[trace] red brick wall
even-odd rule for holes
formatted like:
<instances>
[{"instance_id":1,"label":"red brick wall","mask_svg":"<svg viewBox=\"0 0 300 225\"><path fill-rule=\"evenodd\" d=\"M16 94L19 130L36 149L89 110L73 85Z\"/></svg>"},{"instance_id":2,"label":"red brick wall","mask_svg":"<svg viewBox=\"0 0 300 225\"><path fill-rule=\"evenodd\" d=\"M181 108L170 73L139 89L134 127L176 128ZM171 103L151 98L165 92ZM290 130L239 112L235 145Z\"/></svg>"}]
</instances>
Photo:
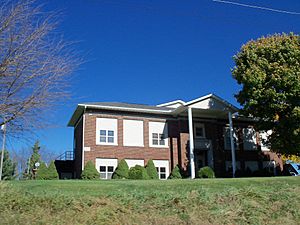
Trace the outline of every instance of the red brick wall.
<instances>
[{"instance_id":1,"label":"red brick wall","mask_svg":"<svg viewBox=\"0 0 300 225\"><path fill-rule=\"evenodd\" d=\"M177 142L172 139L172 144L169 138L169 147L163 148L149 147L149 132L148 123L151 121L162 121L162 120L143 117L135 118L144 122L144 147L131 147L123 146L123 119L133 119L133 117L126 116L122 115L96 114L91 114L85 113L85 134L84 147L90 147L90 151L84 151L84 161L85 163L90 160L95 163L96 158L116 158L120 160L124 158L131 159L144 159L146 164L148 160L152 159L153 160L159 159L162 160L170 160L170 169L171 167L171 153L173 153L174 157L177 158ZM96 145L96 118L113 118L118 120L118 146ZM170 122L171 126L177 126Z\"/></svg>"}]
</instances>

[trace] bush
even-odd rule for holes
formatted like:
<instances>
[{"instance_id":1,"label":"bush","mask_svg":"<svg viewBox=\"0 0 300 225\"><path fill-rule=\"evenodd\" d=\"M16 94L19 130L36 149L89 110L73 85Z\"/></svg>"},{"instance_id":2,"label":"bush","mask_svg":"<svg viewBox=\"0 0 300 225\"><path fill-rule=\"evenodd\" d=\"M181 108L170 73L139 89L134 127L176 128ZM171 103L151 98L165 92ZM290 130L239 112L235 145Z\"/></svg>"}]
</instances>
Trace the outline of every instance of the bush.
<instances>
[{"instance_id":1,"label":"bush","mask_svg":"<svg viewBox=\"0 0 300 225\"><path fill-rule=\"evenodd\" d=\"M149 160L145 168L147 173L149 177L149 179L159 179L158 174L158 173L155 166L153 162L153 160Z\"/></svg>"},{"instance_id":2,"label":"bush","mask_svg":"<svg viewBox=\"0 0 300 225\"><path fill-rule=\"evenodd\" d=\"M182 175L181 175L179 166L177 164L173 169L169 177L169 179L182 179Z\"/></svg>"},{"instance_id":3,"label":"bush","mask_svg":"<svg viewBox=\"0 0 300 225\"><path fill-rule=\"evenodd\" d=\"M137 166L130 168L129 173L129 179L149 179L149 177L145 168L139 165L135 165Z\"/></svg>"},{"instance_id":4,"label":"bush","mask_svg":"<svg viewBox=\"0 0 300 225\"><path fill-rule=\"evenodd\" d=\"M125 159L122 159L119 163L114 173L112 178L115 179L126 179L128 178L129 168L127 162L126 163Z\"/></svg>"},{"instance_id":5,"label":"bush","mask_svg":"<svg viewBox=\"0 0 300 225\"><path fill-rule=\"evenodd\" d=\"M215 175L213 169L207 166L206 167L202 167L198 172L198 177L201 178L215 178Z\"/></svg>"},{"instance_id":6,"label":"bush","mask_svg":"<svg viewBox=\"0 0 300 225\"><path fill-rule=\"evenodd\" d=\"M52 162L51 160L51 162L48 168L48 179L50 180L54 180L59 179L59 176L57 172L56 167L53 160Z\"/></svg>"},{"instance_id":7,"label":"bush","mask_svg":"<svg viewBox=\"0 0 300 225\"><path fill-rule=\"evenodd\" d=\"M88 180L100 179L100 175L95 167L95 166L92 161L88 161L85 166L83 172L82 170L81 179Z\"/></svg>"},{"instance_id":8,"label":"bush","mask_svg":"<svg viewBox=\"0 0 300 225\"><path fill-rule=\"evenodd\" d=\"M48 173L48 169L45 163L43 162L41 162L39 167L36 173L36 179L39 180L47 180L49 176Z\"/></svg>"}]
</instances>

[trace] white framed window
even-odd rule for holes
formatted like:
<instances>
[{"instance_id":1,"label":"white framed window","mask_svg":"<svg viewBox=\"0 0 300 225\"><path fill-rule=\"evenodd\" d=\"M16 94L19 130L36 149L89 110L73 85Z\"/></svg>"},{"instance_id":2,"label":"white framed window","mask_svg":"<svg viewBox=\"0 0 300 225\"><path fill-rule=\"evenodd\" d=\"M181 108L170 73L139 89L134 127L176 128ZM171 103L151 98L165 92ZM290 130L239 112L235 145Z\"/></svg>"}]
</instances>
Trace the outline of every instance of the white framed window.
<instances>
[{"instance_id":1,"label":"white framed window","mask_svg":"<svg viewBox=\"0 0 300 225\"><path fill-rule=\"evenodd\" d=\"M225 127L224 130L224 146L225 150L231 150L231 144L230 133L230 129L229 127ZM238 142L239 144L238 134L238 130L239 129L235 128L233 129L234 133L233 131L233 137L235 150L239 150L239 146Z\"/></svg>"},{"instance_id":2,"label":"white framed window","mask_svg":"<svg viewBox=\"0 0 300 225\"><path fill-rule=\"evenodd\" d=\"M96 144L99 145L117 145L117 119L105 118L97 118L96 121Z\"/></svg>"},{"instance_id":3,"label":"white framed window","mask_svg":"<svg viewBox=\"0 0 300 225\"><path fill-rule=\"evenodd\" d=\"M206 134L205 136L205 128L204 124L200 123L195 123L194 128L195 139L196 138L205 138Z\"/></svg>"},{"instance_id":4,"label":"white framed window","mask_svg":"<svg viewBox=\"0 0 300 225\"><path fill-rule=\"evenodd\" d=\"M100 166L99 168L100 174L100 178L103 179L111 179L112 177L113 171L114 173L114 167L112 166Z\"/></svg>"},{"instance_id":5,"label":"white framed window","mask_svg":"<svg viewBox=\"0 0 300 225\"><path fill-rule=\"evenodd\" d=\"M167 179L169 175L169 161L167 160L153 160L153 162L155 166L158 173L159 179Z\"/></svg>"},{"instance_id":6,"label":"white framed window","mask_svg":"<svg viewBox=\"0 0 300 225\"><path fill-rule=\"evenodd\" d=\"M144 145L144 125L143 121L135 120L123 120L123 145L126 146L134 146L143 147Z\"/></svg>"},{"instance_id":7,"label":"white framed window","mask_svg":"<svg viewBox=\"0 0 300 225\"><path fill-rule=\"evenodd\" d=\"M167 179L166 171L166 167L156 167L156 169L158 173L159 179Z\"/></svg>"},{"instance_id":8,"label":"white framed window","mask_svg":"<svg viewBox=\"0 0 300 225\"><path fill-rule=\"evenodd\" d=\"M111 179L114 171L115 171L116 167L117 167L118 161L117 159L100 158L96 158L96 168L100 174L100 178L103 179Z\"/></svg>"},{"instance_id":9,"label":"white framed window","mask_svg":"<svg viewBox=\"0 0 300 225\"><path fill-rule=\"evenodd\" d=\"M243 128L243 142L244 150L257 150L257 142L256 131L252 127L250 128Z\"/></svg>"},{"instance_id":10,"label":"white framed window","mask_svg":"<svg viewBox=\"0 0 300 225\"><path fill-rule=\"evenodd\" d=\"M167 123L163 122L149 122L149 146L152 147L168 147L168 134Z\"/></svg>"}]
</instances>

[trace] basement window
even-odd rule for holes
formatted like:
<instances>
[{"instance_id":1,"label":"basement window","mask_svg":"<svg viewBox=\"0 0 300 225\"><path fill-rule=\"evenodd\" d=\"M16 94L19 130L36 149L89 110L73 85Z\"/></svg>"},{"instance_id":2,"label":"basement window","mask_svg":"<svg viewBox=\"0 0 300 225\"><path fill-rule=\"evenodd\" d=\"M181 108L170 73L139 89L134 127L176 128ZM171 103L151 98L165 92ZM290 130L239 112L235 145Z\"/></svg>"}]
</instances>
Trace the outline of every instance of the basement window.
<instances>
[{"instance_id":1,"label":"basement window","mask_svg":"<svg viewBox=\"0 0 300 225\"><path fill-rule=\"evenodd\" d=\"M167 178L166 173L166 168L164 167L156 167L157 173L158 171L159 179L166 179Z\"/></svg>"},{"instance_id":2,"label":"basement window","mask_svg":"<svg viewBox=\"0 0 300 225\"><path fill-rule=\"evenodd\" d=\"M103 179L111 179L114 171L114 167L112 166L100 166L100 178Z\"/></svg>"}]
</instances>

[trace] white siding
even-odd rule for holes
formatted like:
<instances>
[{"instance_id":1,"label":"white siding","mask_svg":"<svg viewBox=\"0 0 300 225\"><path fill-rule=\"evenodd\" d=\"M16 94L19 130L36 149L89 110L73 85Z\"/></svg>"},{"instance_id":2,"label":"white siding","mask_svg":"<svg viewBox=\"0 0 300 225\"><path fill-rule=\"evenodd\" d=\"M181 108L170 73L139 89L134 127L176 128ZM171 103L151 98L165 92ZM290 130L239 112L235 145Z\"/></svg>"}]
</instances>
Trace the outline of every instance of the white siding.
<instances>
[{"instance_id":1,"label":"white siding","mask_svg":"<svg viewBox=\"0 0 300 225\"><path fill-rule=\"evenodd\" d=\"M99 145L118 145L118 134L117 123L117 119L103 118L97 118L96 121L96 144ZM114 131L114 142L112 143L105 143L101 142L100 144L100 130L110 130Z\"/></svg>"},{"instance_id":2,"label":"white siding","mask_svg":"<svg viewBox=\"0 0 300 225\"><path fill-rule=\"evenodd\" d=\"M243 131L243 140L244 150L255 150L257 149L257 145L256 132L254 129L255 128L244 128Z\"/></svg>"},{"instance_id":3,"label":"white siding","mask_svg":"<svg viewBox=\"0 0 300 225\"><path fill-rule=\"evenodd\" d=\"M167 123L163 122L149 122L149 146L152 147L168 147L168 132ZM152 135L153 133L157 133L165 135L164 136L165 144L163 145L153 145L153 140Z\"/></svg>"},{"instance_id":4,"label":"white siding","mask_svg":"<svg viewBox=\"0 0 300 225\"><path fill-rule=\"evenodd\" d=\"M129 168L134 167L134 166L139 165L144 167L144 160L134 159L125 159L126 163L128 164Z\"/></svg>"},{"instance_id":5,"label":"white siding","mask_svg":"<svg viewBox=\"0 0 300 225\"><path fill-rule=\"evenodd\" d=\"M144 146L144 142L143 121L133 120L123 120L123 142L124 146L137 146L142 147Z\"/></svg>"}]
</instances>

